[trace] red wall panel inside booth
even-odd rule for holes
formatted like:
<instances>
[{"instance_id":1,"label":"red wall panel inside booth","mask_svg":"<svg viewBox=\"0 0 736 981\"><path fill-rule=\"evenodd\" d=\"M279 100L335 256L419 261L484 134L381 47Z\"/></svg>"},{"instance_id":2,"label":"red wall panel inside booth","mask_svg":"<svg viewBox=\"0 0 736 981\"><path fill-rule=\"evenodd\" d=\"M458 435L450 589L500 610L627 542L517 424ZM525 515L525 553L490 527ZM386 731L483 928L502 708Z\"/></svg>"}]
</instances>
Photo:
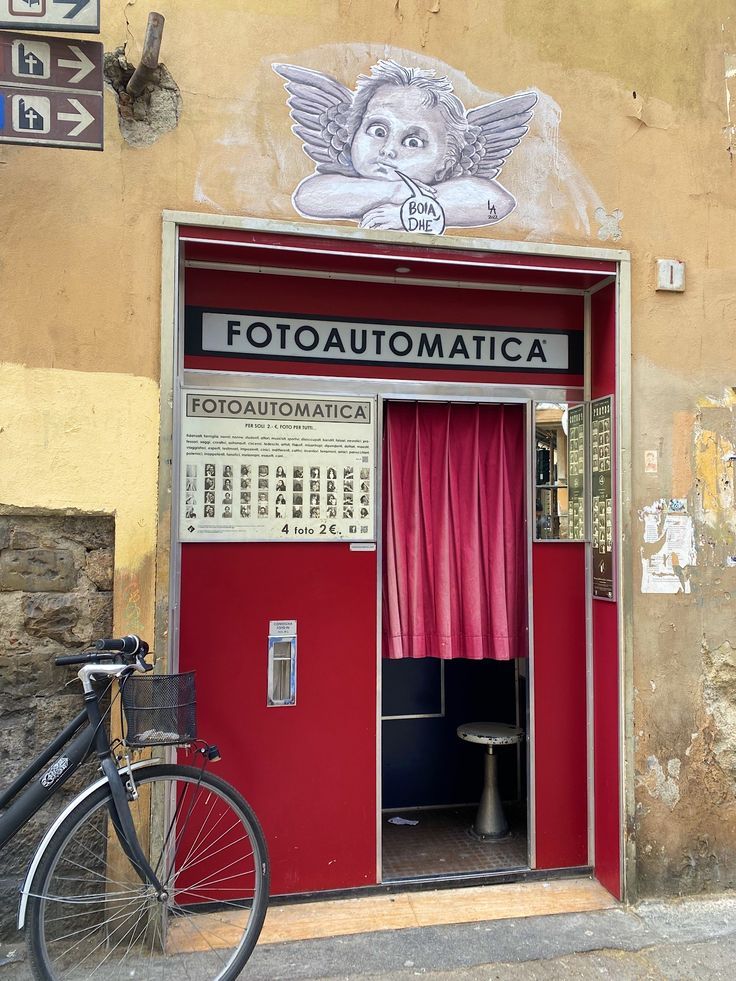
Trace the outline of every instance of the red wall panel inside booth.
<instances>
[{"instance_id":1,"label":"red wall panel inside booth","mask_svg":"<svg viewBox=\"0 0 736 981\"><path fill-rule=\"evenodd\" d=\"M595 870L597 879L617 898L621 899L621 776L620 689L618 621L618 604L593 598L592 622L594 718L595 822ZM592 399L616 394L616 292L613 284L593 295L591 309ZM614 426L614 459L616 458L617 434ZM618 415L618 409L614 399L614 420Z\"/></svg>"},{"instance_id":2,"label":"red wall panel inside booth","mask_svg":"<svg viewBox=\"0 0 736 981\"><path fill-rule=\"evenodd\" d=\"M588 865L587 816L586 624L585 619L585 543L542 542L533 545L534 706L535 710L534 746L536 785L536 866L541 869Z\"/></svg>"},{"instance_id":3,"label":"red wall panel inside booth","mask_svg":"<svg viewBox=\"0 0 736 981\"><path fill-rule=\"evenodd\" d=\"M322 317L442 324L467 324L530 329L583 331L583 304L581 296L561 294L552 297L545 294L433 287L257 274L195 268L189 268L186 275L186 302L188 306ZM185 367L194 369L359 377L376 377L500 384L545 384L557 386L583 386L582 374L517 371L439 370L405 366L363 365L357 360L348 364L250 359L192 355L185 357Z\"/></svg>"},{"instance_id":4,"label":"red wall panel inside booth","mask_svg":"<svg viewBox=\"0 0 736 981\"><path fill-rule=\"evenodd\" d=\"M193 543L182 546L180 670L197 669L198 725L201 736L219 745L223 759L213 768L237 787L252 804L263 825L272 859L272 894L326 890L376 883L376 552L352 551L347 543L278 543ZM292 707L266 707L268 626L271 619L297 619L297 704Z\"/></svg>"}]
</instances>

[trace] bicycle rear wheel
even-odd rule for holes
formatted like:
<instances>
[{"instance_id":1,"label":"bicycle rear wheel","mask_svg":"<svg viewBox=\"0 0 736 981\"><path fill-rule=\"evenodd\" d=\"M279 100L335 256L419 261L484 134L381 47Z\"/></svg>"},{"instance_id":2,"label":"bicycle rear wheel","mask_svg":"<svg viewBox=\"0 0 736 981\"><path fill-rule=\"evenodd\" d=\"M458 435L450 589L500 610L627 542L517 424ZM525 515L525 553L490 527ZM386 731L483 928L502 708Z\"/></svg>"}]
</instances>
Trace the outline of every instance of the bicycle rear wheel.
<instances>
[{"instance_id":1,"label":"bicycle rear wheel","mask_svg":"<svg viewBox=\"0 0 736 981\"><path fill-rule=\"evenodd\" d=\"M105 784L68 815L50 842L32 884L27 917L30 960L38 977L49 980L81 981L92 976L103 981L128 977L140 981L169 978L228 981L238 976L258 940L268 901L269 871L264 835L249 805L229 784L212 774L182 765L152 764L134 771L139 798L129 804L145 854L169 896L162 902L148 883L141 882L122 850L110 820L111 793Z\"/></svg>"}]
</instances>

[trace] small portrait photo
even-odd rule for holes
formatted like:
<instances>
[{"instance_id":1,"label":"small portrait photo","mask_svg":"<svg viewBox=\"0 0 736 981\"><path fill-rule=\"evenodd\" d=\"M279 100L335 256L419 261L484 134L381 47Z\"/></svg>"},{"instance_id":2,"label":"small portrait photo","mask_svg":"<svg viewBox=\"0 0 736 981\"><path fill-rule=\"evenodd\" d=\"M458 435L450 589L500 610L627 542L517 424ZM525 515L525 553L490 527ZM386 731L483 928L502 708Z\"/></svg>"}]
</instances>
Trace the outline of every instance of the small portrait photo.
<instances>
[{"instance_id":1,"label":"small portrait photo","mask_svg":"<svg viewBox=\"0 0 736 981\"><path fill-rule=\"evenodd\" d=\"M301 494L295 494L293 497L293 504L301 506L303 503L303 495Z\"/></svg>"},{"instance_id":2,"label":"small portrait photo","mask_svg":"<svg viewBox=\"0 0 736 981\"><path fill-rule=\"evenodd\" d=\"M243 477L240 482L241 486L241 489L249 489L251 485L251 479L248 477Z\"/></svg>"},{"instance_id":3,"label":"small portrait photo","mask_svg":"<svg viewBox=\"0 0 736 981\"><path fill-rule=\"evenodd\" d=\"M286 487L286 483L283 479L279 479L276 483L276 490L280 492L285 492L287 488Z\"/></svg>"},{"instance_id":4,"label":"small portrait photo","mask_svg":"<svg viewBox=\"0 0 736 981\"><path fill-rule=\"evenodd\" d=\"M204 509L204 518L214 518L214 506L206 505Z\"/></svg>"},{"instance_id":5,"label":"small portrait photo","mask_svg":"<svg viewBox=\"0 0 736 981\"><path fill-rule=\"evenodd\" d=\"M364 494L365 495L361 495L360 500L361 505L367 505L370 503L370 499L368 495Z\"/></svg>"},{"instance_id":6,"label":"small portrait photo","mask_svg":"<svg viewBox=\"0 0 736 981\"><path fill-rule=\"evenodd\" d=\"M338 477L336 471L333 467L329 467L327 471L327 478L330 480L334 480Z\"/></svg>"},{"instance_id":7,"label":"small portrait photo","mask_svg":"<svg viewBox=\"0 0 736 981\"><path fill-rule=\"evenodd\" d=\"M231 491L232 489L232 481L230 478L227 478L223 479L223 489L226 491Z\"/></svg>"},{"instance_id":8,"label":"small portrait photo","mask_svg":"<svg viewBox=\"0 0 736 981\"><path fill-rule=\"evenodd\" d=\"M186 511L185 515L188 519L197 517L196 510L193 508L187 508Z\"/></svg>"},{"instance_id":9,"label":"small portrait photo","mask_svg":"<svg viewBox=\"0 0 736 981\"><path fill-rule=\"evenodd\" d=\"M310 505L315 506L319 506L320 500L320 494L311 494L310 497Z\"/></svg>"},{"instance_id":10,"label":"small portrait photo","mask_svg":"<svg viewBox=\"0 0 736 981\"><path fill-rule=\"evenodd\" d=\"M223 496L223 504L231 504L232 502L232 494L230 493L225 493Z\"/></svg>"},{"instance_id":11,"label":"small portrait photo","mask_svg":"<svg viewBox=\"0 0 736 981\"><path fill-rule=\"evenodd\" d=\"M275 518L282 518L286 517L286 508L277 506L275 509Z\"/></svg>"},{"instance_id":12,"label":"small portrait photo","mask_svg":"<svg viewBox=\"0 0 736 981\"><path fill-rule=\"evenodd\" d=\"M294 518L301 518L303 514L302 507L298 506L294 506L292 510L292 514Z\"/></svg>"},{"instance_id":13,"label":"small portrait photo","mask_svg":"<svg viewBox=\"0 0 736 981\"><path fill-rule=\"evenodd\" d=\"M292 474L294 479L303 479L303 466L294 466L292 469Z\"/></svg>"},{"instance_id":14,"label":"small portrait photo","mask_svg":"<svg viewBox=\"0 0 736 981\"><path fill-rule=\"evenodd\" d=\"M186 479L186 491L197 491L197 483L196 478L188 477Z\"/></svg>"},{"instance_id":15,"label":"small portrait photo","mask_svg":"<svg viewBox=\"0 0 736 981\"><path fill-rule=\"evenodd\" d=\"M241 476L249 476L251 472L251 466L248 464L242 464L240 467Z\"/></svg>"},{"instance_id":16,"label":"small portrait photo","mask_svg":"<svg viewBox=\"0 0 736 981\"><path fill-rule=\"evenodd\" d=\"M240 507L240 514L241 518L249 518L250 516L251 510L249 505L245 505Z\"/></svg>"},{"instance_id":17,"label":"small portrait photo","mask_svg":"<svg viewBox=\"0 0 736 981\"><path fill-rule=\"evenodd\" d=\"M330 492L334 492L336 489L336 482L333 480L328 480L326 486L327 491Z\"/></svg>"},{"instance_id":18,"label":"small portrait photo","mask_svg":"<svg viewBox=\"0 0 736 981\"><path fill-rule=\"evenodd\" d=\"M301 492L303 489L303 480L294 480L293 485L293 490L296 492Z\"/></svg>"},{"instance_id":19,"label":"small portrait photo","mask_svg":"<svg viewBox=\"0 0 736 981\"><path fill-rule=\"evenodd\" d=\"M345 467L343 470L343 479L353 479L353 467Z\"/></svg>"},{"instance_id":20,"label":"small portrait photo","mask_svg":"<svg viewBox=\"0 0 736 981\"><path fill-rule=\"evenodd\" d=\"M196 464L186 464L186 477L192 477L196 478L198 468Z\"/></svg>"},{"instance_id":21,"label":"small portrait photo","mask_svg":"<svg viewBox=\"0 0 736 981\"><path fill-rule=\"evenodd\" d=\"M242 503L250 503L251 497L250 491L242 491L240 497Z\"/></svg>"},{"instance_id":22,"label":"small portrait photo","mask_svg":"<svg viewBox=\"0 0 736 981\"><path fill-rule=\"evenodd\" d=\"M319 479L320 475L320 468L314 466L310 468L310 478L315 479Z\"/></svg>"},{"instance_id":23,"label":"small portrait photo","mask_svg":"<svg viewBox=\"0 0 736 981\"><path fill-rule=\"evenodd\" d=\"M195 495L191 494L187 494L186 497L185 502L187 506L191 506L195 505L196 501Z\"/></svg>"},{"instance_id":24,"label":"small portrait photo","mask_svg":"<svg viewBox=\"0 0 736 981\"><path fill-rule=\"evenodd\" d=\"M215 496L214 491L206 491L205 494L205 504L214 504Z\"/></svg>"},{"instance_id":25,"label":"small portrait photo","mask_svg":"<svg viewBox=\"0 0 736 981\"><path fill-rule=\"evenodd\" d=\"M205 489L208 490L214 489L215 485L215 477L205 477Z\"/></svg>"},{"instance_id":26,"label":"small portrait photo","mask_svg":"<svg viewBox=\"0 0 736 981\"><path fill-rule=\"evenodd\" d=\"M310 510L310 517L313 518L319 518L320 516L320 511L319 507L311 507Z\"/></svg>"},{"instance_id":27,"label":"small portrait photo","mask_svg":"<svg viewBox=\"0 0 736 981\"><path fill-rule=\"evenodd\" d=\"M327 518L336 518L337 516L337 508L335 507L328 507L327 512Z\"/></svg>"},{"instance_id":28,"label":"small portrait photo","mask_svg":"<svg viewBox=\"0 0 736 981\"><path fill-rule=\"evenodd\" d=\"M360 487L361 491L364 492L368 492L370 488L370 484L366 481L362 481Z\"/></svg>"},{"instance_id":29,"label":"small portrait photo","mask_svg":"<svg viewBox=\"0 0 736 981\"><path fill-rule=\"evenodd\" d=\"M360 473L360 480L368 480L370 477L370 468L361 468Z\"/></svg>"},{"instance_id":30,"label":"small portrait photo","mask_svg":"<svg viewBox=\"0 0 736 981\"><path fill-rule=\"evenodd\" d=\"M222 516L225 518L231 518L232 515L231 508L232 507L226 506L223 509Z\"/></svg>"},{"instance_id":31,"label":"small portrait photo","mask_svg":"<svg viewBox=\"0 0 736 981\"><path fill-rule=\"evenodd\" d=\"M264 492L259 492L258 496L258 500L259 504L268 504L268 494Z\"/></svg>"},{"instance_id":32,"label":"small portrait photo","mask_svg":"<svg viewBox=\"0 0 736 981\"><path fill-rule=\"evenodd\" d=\"M360 509L360 516L361 518L365 518L367 517L369 513L369 509L364 507Z\"/></svg>"},{"instance_id":33,"label":"small portrait photo","mask_svg":"<svg viewBox=\"0 0 736 981\"><path fill-rule=\"evenodd\" d=\"M268 505L258 505L258 517L264 517L268 516Z\"/></svg>"},{"instance_id":34,"label":"small portrait photo","mask_svg":"<svg viewBox=\"0 0 736 981\"><path fill-rule=\"evenodd\" d=\"M344 497L343 503L352 507L353 503L353 495L351 494L345 494Z\"/></svg>"},{"instance_id":35,"label":"small portrait photo","mask_svg":"<svg viewBox=\"0 0 736 981\"><path fill-rule=\"evenodd\" d=\"M215 465L210 463L205 465L205 476L213 476L214 478L215 472Z\"/></svg>"},{"instance_id":36,"label":"small portrait photo","mask_svg":"<svg viewBox=\"0 0 736 981\"><path fill-rule=\"evenodd\" d=\"M278 478L282 478L286 476L286 472L283 466L278 466L276 469L276 477Z\"/></svg>"},{"instance_id":37,"label":"small portrait photo","mask_svg":"<svg viewBox=\"0 0 736 981\"><path fill-rule=\"evenodd\" d=\"M336 506L337 502L337 497L333 494L328 494L327 497L327 505L330 506Z\"/></svg>"},{"instance_id":38,"label":"small portrait photo","mask_svg":"<svg viewBox=\"0 0 736 981\"><path fill-rule=\"evenodd\" d=\"M267 465L259 465L258 469L258 473L260 477L266 476L267 477L269 473L269 469Z\"/></svg>"},{"instance_id":39,"label":"small portrait photo","mask_svg":"<svg viewBox=\"0 0 736 981\"><path fill-rule=\"evenodd\" d=\"M353 491L353 480L345 480L343 484L343 488L344 492L348 493Z\"/></svg>"},{"instance_id":40,"label":"small portrait photo","mask_svg":"<svg viewBox=\"0 0 736 981\"><path fill-rule=\"evenodd\" d=\"M232 473L232 465L225 465L223 468L223 477L227 478L231 478L233 474Z\"/></svg>"},{"instance_id":41,"label":"small portrait photo","mask_svg":"<svg viewBox=\"0 0 736 981\"><path fill-rule=\"evenodd\" d=\"M320 480L310 480L310 491L315 492L319 492L320 488Z\"/></svg>"},{"instance_id":42,"label":"small portrait photo","mask_svg":"<svg viewBox=\"0 0 736 981\"><path fill-rule=\"evenodd\" d=\"M276 504L278 505L282 505L286 504L286 500L285 495L279 493L276 497Z\"/></svg>"},{"instance_id":43,"label":"small portrait photo","mask_svg":"<svg viewBox=\"0 0 736 981\"><path fill-rule=\"evenodd\" d=\"M349 519L353 517L353 511L352 507L343 507L343 519Z\"/></svg>"},{"instance_id":44,"label":"small portrait photo","mask_svg":"<svg viewBox=\"0 0 736 981\"><path fill-rule=\"evenodd\" d=\"M269 482L267 478L260 477L258 481L258 485L259 489L268 489Z\"/></svg>"}]
</instances>

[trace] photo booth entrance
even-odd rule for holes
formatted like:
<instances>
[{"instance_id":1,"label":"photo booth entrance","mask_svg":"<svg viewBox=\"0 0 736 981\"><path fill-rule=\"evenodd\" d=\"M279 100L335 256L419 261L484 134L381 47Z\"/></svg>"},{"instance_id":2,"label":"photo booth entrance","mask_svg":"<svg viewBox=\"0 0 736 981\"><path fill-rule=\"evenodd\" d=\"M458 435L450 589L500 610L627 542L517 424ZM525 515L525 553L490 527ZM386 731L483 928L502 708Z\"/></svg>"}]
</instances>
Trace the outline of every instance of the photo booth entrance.
<instances>
[{"instance_id":1,"label":"photo booth entrance","mask_svg":"<svg viewBox=\"0 0 736 981\"><path fill-rule=\"evenodd\" d=\"M609 255L453 240L436 248L320 230L236 222L214 229L190 215L168 218L174 406L170 610L173 663L181 670L198 669L198 715L202 731L217 733L223 774L250 800L262 820L271 852L273 894L328 892L420 879L486 880L588 869L616 896L622 895L622 756L617 433L620 261Z\"/></svg>"}]
</instances>

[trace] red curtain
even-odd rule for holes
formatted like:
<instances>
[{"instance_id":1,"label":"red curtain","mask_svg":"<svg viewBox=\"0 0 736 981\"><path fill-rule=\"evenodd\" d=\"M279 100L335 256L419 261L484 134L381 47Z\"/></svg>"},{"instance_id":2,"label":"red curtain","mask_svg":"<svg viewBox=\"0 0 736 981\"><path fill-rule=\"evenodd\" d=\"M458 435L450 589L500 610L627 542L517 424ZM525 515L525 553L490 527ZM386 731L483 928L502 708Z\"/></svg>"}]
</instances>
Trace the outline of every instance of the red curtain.
<instances>
[{"instance_id":1,"label":"red curtain","mask_svg":"<svg viewBox=\"0 0 736 981\"><path fill-rule=\"evenodd\" d=\"M391 659L432 657L506 660L527 655L524 496L524 420L522 406L394 402L386 405L384 481L384 524L383 655Z\"/></svg>"}]
</instances>

